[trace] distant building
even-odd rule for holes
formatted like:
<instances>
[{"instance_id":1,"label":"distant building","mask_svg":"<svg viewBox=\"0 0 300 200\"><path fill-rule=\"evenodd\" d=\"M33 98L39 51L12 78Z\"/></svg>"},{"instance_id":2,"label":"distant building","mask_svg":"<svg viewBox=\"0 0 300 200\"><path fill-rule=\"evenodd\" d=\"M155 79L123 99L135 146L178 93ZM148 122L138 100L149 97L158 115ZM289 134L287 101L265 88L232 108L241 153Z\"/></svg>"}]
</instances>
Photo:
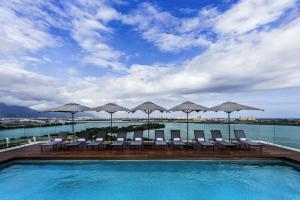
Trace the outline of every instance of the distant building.
<instances>
[{"instance_id":1,"label":"distant building","mask_svg":"<svg viewBox=\"0 0 300 200\"><path fill-rule=\"evenodd\" d=\"M206 121L211 119L205 116L199 116L195 119L198 121Z\"/></svg>"},{"instance_id":2,"label":"distant building","mask_svg":"<svg viewBox=\"0 0 300 200\"><path fill-rule=\"evenodd\" d=\"M239 120L240 118L240 121L256 121L256 117L254 116L240 116Z\"/></svg>"}]
</instances>

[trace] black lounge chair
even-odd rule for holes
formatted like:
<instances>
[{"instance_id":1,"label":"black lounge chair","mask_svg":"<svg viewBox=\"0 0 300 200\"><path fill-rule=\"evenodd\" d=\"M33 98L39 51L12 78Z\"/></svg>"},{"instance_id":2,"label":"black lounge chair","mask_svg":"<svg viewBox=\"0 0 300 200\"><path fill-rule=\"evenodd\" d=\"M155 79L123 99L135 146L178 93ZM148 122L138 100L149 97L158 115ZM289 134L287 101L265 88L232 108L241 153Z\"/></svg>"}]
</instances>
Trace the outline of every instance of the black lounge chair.
<instances>
[{"instance_id":1,"label":"black lounge chair","mask_svg":"<svg viewBox=\"0 0 300 200\"><path fill-rule=\"evenodd\" d=\"M66 144L67 149L73 148L77 148L78 152L79 151L81 146L85 144L87 141L87 134L80 134L79 133L78 138L77 140L70 143Z\"/></svg>"},{"instance_id":2,"label":"black lounge chair","mask_svg":"<svg viewBox=\"0 0 300 200\"><path fill-rule=\"evenodd\" d=\"M211 130L211 133L213 141L217 143L216 144L220 147L224 148L225 147L236 147L236 145L226 141L223 138L220 130Z\"/></svg>"},{"instance_id":3,"label":"black lounge chair","mask_svg":"<svg viewBox=\"0 0 300 200\"><path fill-rule=\"evenodd\" d=\"M117 133L117 140L113 142L112 142L111 146L114 147L120 147L124 149L124 147L126 140L127 132L121 132Z\"/></svg>"},{"instance_id":4,"label":"black lounge chair","mask_svg":"<svg viewBox=\"0 0 300 200\"><path fill-rule=\"evenodd\" d=\"M139 147L141 150L143 146L143 130L135 130L133 135L133 139L129 144L130 147Z\"/></svg>"},{"instance_id":5,"label":"black lounge chair","mask_svg":"<svg viewBox=\"0 0 300 200\"><path fill-rule=\"evenodd\" d=\"M155 148L161 147L165 147L163 148L167 149L168 145L165 140L164 134L164 130L155 130Z\"/></svg>"},{"instance_id":6,"label":"black lounge chair","mask_svg":"<svg viewBox=\"0 0 300 200\"><path fill-rule=\"evenodd\" d=\"M214 152L214 145L213 143L208 141L205 139L205 135L203 130L194 130L194 134L196 142L196 143L199 150L199 145L202 151L203 147L212 147L212 148Z\"/></svg>"},{"instance_id":7,"label":"black lounge chair","mask_svg":"<svg viewBox=\"0 0 300 200\"><path fill-rule=\"evenodd\" d=\"M182 141L180 133L180 130L171 130L171 143L173 146L174 147L181 147L185 146L185 142Z\"/></svg>"},{"instance_id":8,"label":"black lounge chair","mask_svg":"<svg viewBox=\"0 0 300 200\"><path fill-rule=\"evenodd\" d=\"M239 145L241 144L250 150L251 147L255 147L260 148L260 152L261 150L262 152L263 144L253 141L251 141L247 139L245 134L243 130L234 130L235 137L237 141L239 144Z\"/></svg>"},{"instance_id":9,"label":"black lounge chair","mask_svg":"<svg viewBox=\"0 0 300 200\"><path fill-rule=\"evenodd\" d=\"M63 132L62 132L58 134L58 136L51 141L43 144L41 144L41 151L45 150L43 149L45 148L52 147L52 149L54 152L56 148L57 150L58 145L60 145L65 141L67 137L67 133Z\"/></svg>"},{"instance_id":10,"label":"black lounge chair","mask_svg":"<svg viewBox=\"0 0 300 200\"><path fill-rule=\"evenodd\" d=\"M98 147L96 148L99 150L101 145L102 147L104 140L105 142L106 136L107 135L105 131L101 131L97 133L95 141L93 141L87 144L87 151L90 148Z\"/></svg>"}]
</instances>

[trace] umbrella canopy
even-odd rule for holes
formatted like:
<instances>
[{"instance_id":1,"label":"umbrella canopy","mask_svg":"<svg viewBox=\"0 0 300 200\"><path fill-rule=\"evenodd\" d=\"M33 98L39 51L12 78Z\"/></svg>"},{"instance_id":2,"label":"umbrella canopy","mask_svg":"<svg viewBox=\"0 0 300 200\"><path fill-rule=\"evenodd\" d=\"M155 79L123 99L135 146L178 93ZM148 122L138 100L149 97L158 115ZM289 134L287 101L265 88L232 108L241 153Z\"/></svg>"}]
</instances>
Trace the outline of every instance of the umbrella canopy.
<instances>
[{"instance_id":1,"label":"umbrella canopy","mask_svg":"<svg viewBox=\"0 0 300 200\"><path fill-rule=\"evenodd\" d=\"M109 103L107 104L106 104L102 106L96 107L91 109L91 111L95 111L99 112L100 111L104 111L110 113L114 113L120 111L125 111L129 112L130 110L124 107L118 105L114 103Z\"/></svg>"},{"instance_id":2,"label":"umbrella canopy","mask_svg":"<svg viewBox=\"0 0 300 200\"><path fill-rule=\"evenodd\" d=\"M187 143L189 140L189 133L188 135L189 129L189 117L188 119L189 113L190 113L194 111L198 112L201 111L206 112L204 111L209 111L210 109L206 107L200 105L189 101L187 101L170 109L169 111L173 111L173 112L177 111L181 111L185 113L186 113L187 117Z\"/></svg>"},{"instance_id":3,"label":"umbrella canopy","mask_svg":"<svg viewBox=\"0 0 300 200\"><path fill-rule=\"evenodd\" d=\"M211 110L216 111L223 111L227 113L230 113L235 111L246 110L259 110L264 111L261 109L245 105L240 104L233 102L229 102L231 101L227 102L226 102L216 106L212 107Z\"/></svg>"},{"instance_id":4,"label":"umbrella canopy","mask_svg":"<svg viewBox=\"0 0 300 200\"><path fill-rule=\"evenodd\" d=\"M73 103L68 103L68 104L50 109L43 111L46 112L61 112L74 113L86 111L89 111L90 109L89 107L83 106L79 104Z\"/></svg>"},{"instance_id":5,"label":"umbrella canopy","mask_svg":"<svg viewBox=\"0 0 300 200\"><path fill-rule=\"evenodd\" d=\"M189 101L187 101L170 109L169 111L181 111L187 113L189 113L195 111L197 112L202 111L209 111L210 109L206 107L200 105Z\"/></svg>"},{"instance_id":6,"label":"umbrella canopy","mask_svg":"<svg viewBox=\"0 0 300 200\"><path fill-rule=\"evenodd\" d=\"M96 112L104 111L108 113L110 113L110 122L111 132L112 130L112 114L119 111L125 111L129 112L130 110L124 107L118 105L114 103L108 103L108 104L90 109L92 111L98 111Z\"/></svg>"},{"instance_id":7,"label":"umbrella canopy","mask_svg":"<svg viewBox=\"0 0 300 200\"><path fill-rule=\"evenodd\" d=\"M227 113L228 115L228 127L229 137L229 141L231 140L230 125L230 113L235 112L233 111L250 110L259 110L264 111L264 110L257 108L241 104L235 103L236 102L231 102L229 101L216 106L209 108L213 111L222 111Z\"/></svg>"},{"instance_id":8,"label":"umbrella canopy","mask_svg":"<svg viewBox=\"0 0 300 200\"><path fill-rule=\"evenodd\" d=\"M74 126L74 114L78 112L89 111L90 111L90 108L76 103L67 103L69 104L65 104L65 105L53 108L43 111L44 112L60 112L71 113L72 117L72 125L73 141L75 137Z\"/></svg>"},{"instance_id":9,"label":"umbrella canopy","mask_svg":"<svg viewBox=\"0 0 300 200\"><path fill-rule=\"evenodd\" d=\"M145 102L138 106L132 109L131 108L131 112L134 112L140 110L148 114L150 114L154 111L166 112L168 110L154 103L147 101L149 102Z\"/></svg>"},{"instance_id":10,"label":"umbrella canopy","mask_svg":"<svg viewBox=\"0 0 300 200\"><path fill-rule=\"evenodd\" d=\"M145 102L138 106L132 109L131 108L131 112L135 112L139 110L143 111L144 112L148 115L148 124L147 122L148 128L148 141L149 139L149 116L152 112L157 111L163 112L167 112L167 109L164 108L158 105L148 101L149 102Z\"/></svg>"}]
</instances>

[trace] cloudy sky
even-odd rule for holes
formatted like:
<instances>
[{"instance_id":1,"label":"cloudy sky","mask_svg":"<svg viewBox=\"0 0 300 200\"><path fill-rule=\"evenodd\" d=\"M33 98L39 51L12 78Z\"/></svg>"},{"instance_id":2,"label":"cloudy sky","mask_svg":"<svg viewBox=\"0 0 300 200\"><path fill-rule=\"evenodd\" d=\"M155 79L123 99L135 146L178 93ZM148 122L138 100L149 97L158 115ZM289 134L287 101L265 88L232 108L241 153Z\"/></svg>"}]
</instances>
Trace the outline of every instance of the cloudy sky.
<instances>
[{"instance_id":1,"label":"cloudy sky","mask_svg":"<svg viewBox=\"0 0 300 200\"><path fill-rule=\"evenodd\" d=\"M98 106L111 101L130 108L148 99L168 108L188 100L207 106L212 106L230 100L262 108L266 111L254 114L263 117L300 117L300 0L220 0L216 1L204 0L166 0L162 1L120 0L103 1L87 0L66 1L26 0L0 0L0 101L9 104L25 105L35 109L42 109L71 102L75 102L89 106Z\"/></svg>"}]
</instances>

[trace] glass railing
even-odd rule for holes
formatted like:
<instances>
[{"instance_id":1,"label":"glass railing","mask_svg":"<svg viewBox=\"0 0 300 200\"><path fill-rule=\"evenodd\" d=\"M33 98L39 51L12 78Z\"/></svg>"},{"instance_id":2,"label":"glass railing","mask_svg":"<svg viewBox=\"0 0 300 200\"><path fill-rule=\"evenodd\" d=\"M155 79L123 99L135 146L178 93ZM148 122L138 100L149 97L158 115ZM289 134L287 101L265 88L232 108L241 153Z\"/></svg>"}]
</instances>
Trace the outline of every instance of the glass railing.
<instances>
[{"instance_id":1,"label":"glass railing","mask_svg":"<svg viewBox=\"0 0 300 200\"><path fill-rule=\"evenodd\" d=\"M300 150L300 126L292 126L270 125L262 125L240 124L233 124L230 126L231 132L231 138L234 139L234 130L244 130L245 133L248 139L266 142L272 144L280 145ZM29 128L25 128L2 130L0 132L0 148L6 144L6 137L13 141L17 144L19 140L22 144L29 140L33 141L33 137L35 137L35 140L44 140L48 139L48 135L53 134L57 134L60 132L72 132L72 125L65 125L61 126L41 127ZM211 136L210 131L213 130L221 130L224 139L228 140L229 136L227 124L213 124L193 123L189 123L189 140L194 139L194 130L204 130L206 138L210 140ZM174 129L180 130L182 139L186 141L187 139L187 134L186 123L165 123L165 129L164 127L166 141L170 139L170 131ZM111 123L107 122L91 122L87 123L75 124L75 132L79 132L88 128L101 127L109 127ZM143 123L141 122L114 122L113 126L124 127L130 125L138 125ZM149 135L150 139L154 139L154 130L149 130L150 134ZM132 138L133 134L128 132L128 138ZM147 137L147 129L144 132L144 137Z\"/></svg>"}]
</instances>

